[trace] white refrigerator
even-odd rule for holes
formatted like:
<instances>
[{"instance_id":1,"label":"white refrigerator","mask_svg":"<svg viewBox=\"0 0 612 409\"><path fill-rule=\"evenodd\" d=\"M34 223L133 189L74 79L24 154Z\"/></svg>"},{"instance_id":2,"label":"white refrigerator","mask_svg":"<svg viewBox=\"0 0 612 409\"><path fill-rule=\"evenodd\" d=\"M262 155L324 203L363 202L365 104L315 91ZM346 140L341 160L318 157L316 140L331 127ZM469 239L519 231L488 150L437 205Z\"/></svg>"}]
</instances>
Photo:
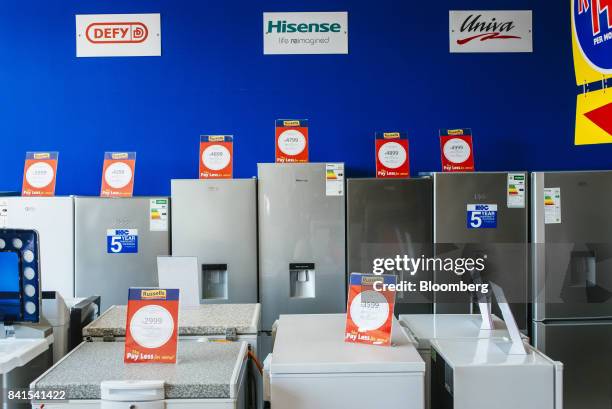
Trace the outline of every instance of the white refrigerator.
<instances>
[{"instance_id":1,"label":"white refrigerator","mask_svg":"<svg viewBox=\"0 0 612 409\"><path fill-rule=\"evenodd\" d=\"M64 299L74 298L74 205L72 197L2 197L0 201L0 207L6 209L4 217L0 217L0 227L29 229L38 231L40 254L40 277L43 291L58 291Z\"/></svg>"}]
</instances>

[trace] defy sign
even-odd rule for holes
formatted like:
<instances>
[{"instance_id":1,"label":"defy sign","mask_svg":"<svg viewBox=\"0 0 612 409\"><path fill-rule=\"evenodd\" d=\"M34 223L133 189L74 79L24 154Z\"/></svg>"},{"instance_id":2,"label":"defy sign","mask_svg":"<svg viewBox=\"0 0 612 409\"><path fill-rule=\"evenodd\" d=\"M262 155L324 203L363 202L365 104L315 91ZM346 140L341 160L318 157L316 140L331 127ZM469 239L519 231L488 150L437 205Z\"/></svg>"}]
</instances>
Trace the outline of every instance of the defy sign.
<instances>
[{"instance_id":1,"label":"defy sign","mask_svg":"<svg viewBox=\"0 0 612 409\"><path fill-rule=\"evenodd\" d=\"M449 25L450 53L464 52L468 53L481 52L533 52L532 33L532 11L487 11L465 10L463 11L449 11Z\"/></svg>"},{"instance_id":2,"label":"defy sign","mask_svg":"<svg viewBox=\"0 0 612 409\"><path fill-rule=\"evenodd\" d=\"M160 14L108 14L106 15L76 15L76 35L77 57L143 56L161 56L161 41Z\"/></svg>"}]
</instances>

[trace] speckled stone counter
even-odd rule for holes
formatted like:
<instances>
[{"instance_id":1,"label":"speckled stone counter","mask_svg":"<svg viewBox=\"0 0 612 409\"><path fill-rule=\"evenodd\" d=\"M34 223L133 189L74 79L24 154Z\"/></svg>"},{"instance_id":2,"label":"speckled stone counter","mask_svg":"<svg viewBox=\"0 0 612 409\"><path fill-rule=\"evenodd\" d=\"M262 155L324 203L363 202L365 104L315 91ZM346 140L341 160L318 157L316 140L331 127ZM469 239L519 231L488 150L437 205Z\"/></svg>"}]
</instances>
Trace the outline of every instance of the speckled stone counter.
<instances>
[{"instance_id":1,"label":"speckled stone counter","mask_svg":"<svg viewBox=\"0 0 612 409\"><path fill-rule=\"evenodd\" d=\"M220 343L192 342L179 342L177 364L123 364L124 342L88 342L82 344L54 367L45 375L35 382L35 390L65 390L67 399L81 400L88 399L100 399L100 385L101 381L120 380L164 380L166 399L231 398L233 388L237 388L235 371L239 370L243 360L246 346L244 342Z\"/></svg>"},{"instance_id":2,"label":"speckled stone counter","mask_svg":"<svg viewBox=\"0 0 612 409\"><path fill-rule=\"evenodd\" d=\"M260 304L207 304L196 307L181 309L179 313L179 336L193 335L202 336L225 335L227 329L235 328L238 335L257 334L260 316ZM126 322L126 306L112 306L97 319L83 329L83 337L124 337Z\"/></svg>"}]
</instances>

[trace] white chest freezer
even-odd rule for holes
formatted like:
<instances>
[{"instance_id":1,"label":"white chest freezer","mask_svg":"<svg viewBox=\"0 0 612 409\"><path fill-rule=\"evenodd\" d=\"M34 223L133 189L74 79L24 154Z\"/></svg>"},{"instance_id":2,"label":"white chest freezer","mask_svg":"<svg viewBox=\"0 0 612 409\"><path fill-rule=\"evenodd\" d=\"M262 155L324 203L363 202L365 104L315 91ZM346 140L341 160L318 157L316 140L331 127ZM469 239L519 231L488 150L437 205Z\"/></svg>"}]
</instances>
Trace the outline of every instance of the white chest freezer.
<instances>
[{"instance_id":1,"label":"white chest freezer","mask_svg":"<svg viewBox=\"0 0 612 409\"><path fill-rule=\"evenodd\" d=\"M425 392L426 408L430 408L430 400L431 394L430 383L431 355L431 341L437 339L477 339L496 338L509 339L509 334L505 322L495 315L491 315L493 325L492 329L483 329L481 314L406 314L399 316L399 322L402 327L417 344L417 348L426 365Z\"/></svg>"},{"instance_id":2,"label":"white chest freezer","mask_svg":"<svg viewBox=\"0 0 612 409\"><path fill-rule=\"evenodd\" d=\"M512 342L500 339L448 339L446 340L432 340L431 345L432 354L431 387L431 409L562 409L562 375L563 367L561 363L553 361L524 342L526 353L522 355L510 353Z\"/></svg>"},{"instance_id":3,"label":"white chest freezer","mask_svg":"<svg viewBox=\"0 0 612 409\"><path fill-rule=\"evenodd\" d=\"M244 378L245 374L247 345L243 342L217 343L179 341L177 364L125 364L123 360L124 342L84 342L29 386L32 394L43 391L58 391L63 400L36 400L32 402L34 408L76 408L139 408L156 409L189 408L240 409L244 407L246 395Z\"/></svg>"},{"instance_id":4,"label":"white chest freezer","mask_svg":"<svg viewBox=\"0 0 612 409\"><path fill-rule=\"evenodd\" d=\"M392 346L388 347L349 343L344 343L345 323L345 314L311 314L307 315L281 315L269 369L271 407L275 409L310 409L314 408L337 409L349 408L356 409L389 408L424 409L424 379L425 365L413 344L401 329L398 322L394 321L392 337Z\"/></svg>"}]
</instances>

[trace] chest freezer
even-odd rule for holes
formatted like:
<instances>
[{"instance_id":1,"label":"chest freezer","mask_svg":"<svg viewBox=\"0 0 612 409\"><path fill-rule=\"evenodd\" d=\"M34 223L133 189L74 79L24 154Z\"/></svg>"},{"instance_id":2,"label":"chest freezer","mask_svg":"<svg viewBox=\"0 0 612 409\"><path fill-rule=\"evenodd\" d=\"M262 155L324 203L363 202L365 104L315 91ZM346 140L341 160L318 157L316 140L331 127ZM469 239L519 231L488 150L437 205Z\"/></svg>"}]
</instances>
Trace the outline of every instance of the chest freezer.
<instances>
[{"instance_id":1,"label":"chest freezer","mask_svg":"<svg viewBox=\"0 0 612 409\"><path fill-rule=\"evenodd\" d=\"M483 319L480 314L406 314L399 316L400 325L404 328L416 343L419 354L425 362L426 366L425 392L426 402L426 407L430 409L431 393L430 375L431 371L431 344L433 340L440 339L485 339L492 338L509 339L509 334L505 322L497 316L492 315L492 329L483 329L482 323Z\"/></svg>"},{"instance_id":2,"label":"chest freezer","mask_svg":"<svg viewBox=\"0 0 612 409\"><path fill-rule=\"evenodd\" d=\"M392 408L422 409L424 405L424 379L425 365L413 344L401 329L398 322L394 320L392 336L392 346L388 347L348 343L344 343L345 314L281 315L269 368L270 399L273 409L350 408L357 409Z\"/></svg>"},{"instance_id":3,"label":"chest freezer","mask_svg":"<svg viewBox=\"0 0 612 409\"><path fill-rule=\"evenodd\" d=\"M38 232L40 249L41 281L43 291L57 291L65 298L74 297L74 205L72 197L4 197L0 202L6 210L6 216L0 219L1 224L3 218L5 225L0 227L36 230Z\"/></svg>"},{"instance_id":4,"label":"chest freezer","mask_svg":"<svg viewBox=\"0 0 612 409\"><path fill-rule=\"evenodd\" d=\"M563 365L550 359L524 342L526 354L510 354L511 341L499 339L440 339L431 341L432 360L431 381L431 409L489 409L493 407L497 409L562 409L562 381Z\"/></svg>"},{"instance_id":5,"label":"chest freezer","mask_svg":"<svg viewBox=\"0 0 612 409\"><path fill-rule=\"evenodd\" d=\"M228 340L245 341L256 351L261 312L260 304L203 304L199 306L180 309L179 313L178 334L180 340ZM125 337L127 306L112 306L98 318L83 328L83 338L92 341L123 341Z\"/></svg>"},{"instance_id":6,"label":"chest freezer","mask_svg":"<svg viewBox=\"0 0 612 409\"><path fill-rule=\"evenodd\" d=\"M247 344L242 342L222 343L179 342L177 364L127 364L123 363L124 342L85 342L72 351L63 360L29 385L32 393L51 390L58 391L63 400L33 400L33 408L60 408L141 408L154 409L191 408L240 409L245 407L246 394L245 387L246 358Z\"/></svg>"}]
</instances>

